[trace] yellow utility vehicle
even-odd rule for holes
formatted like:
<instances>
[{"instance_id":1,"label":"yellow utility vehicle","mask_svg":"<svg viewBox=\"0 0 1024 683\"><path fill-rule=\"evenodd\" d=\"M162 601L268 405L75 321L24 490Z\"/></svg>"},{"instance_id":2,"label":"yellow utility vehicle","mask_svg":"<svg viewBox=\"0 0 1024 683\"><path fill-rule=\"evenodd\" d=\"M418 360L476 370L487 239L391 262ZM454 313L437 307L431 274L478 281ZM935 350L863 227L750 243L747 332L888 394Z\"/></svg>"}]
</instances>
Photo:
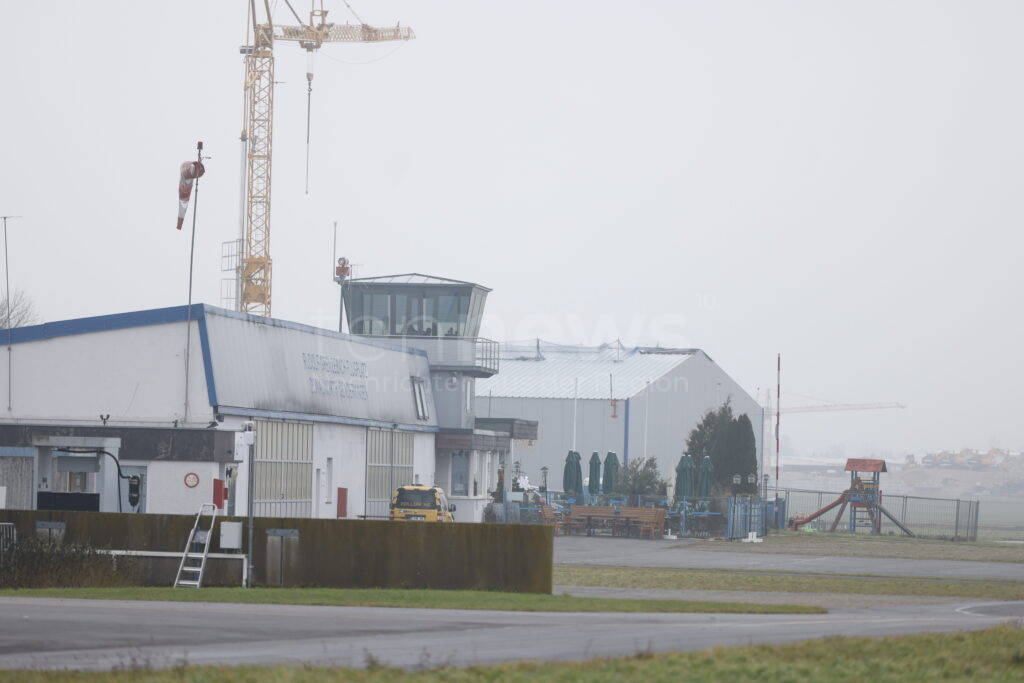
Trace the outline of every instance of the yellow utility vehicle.
<instances>
[{"instance_id":1,"label":"yellow utility vehicle","mask_svg":"<svg viewBox=\"0 0 1024 683\"><path fill-rule=\"evenodd\" d=\"M445 493L442 488L414 485L400 486L394 492L390 507L390 518L393 520L439 522L454 522L452 513L456 510L455 505L448 503Z\"/></svg>"}]
</instances>

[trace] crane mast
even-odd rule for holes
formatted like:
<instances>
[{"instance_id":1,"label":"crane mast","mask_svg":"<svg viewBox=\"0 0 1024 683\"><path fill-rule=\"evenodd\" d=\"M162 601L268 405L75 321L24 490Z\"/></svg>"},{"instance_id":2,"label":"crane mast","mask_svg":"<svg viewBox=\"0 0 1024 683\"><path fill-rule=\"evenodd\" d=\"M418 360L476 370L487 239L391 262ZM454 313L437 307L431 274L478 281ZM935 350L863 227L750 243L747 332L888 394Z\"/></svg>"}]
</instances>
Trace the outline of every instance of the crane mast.
<instances>
[{"instance_id":1,"label":"crane mast","mask_svg":"<svg viewBox=\"0 0 1024 683\"><path fill-rule=\"evenodd\" d=\"M268 23L254 26L253 42L245 57L246 70L245 83L247 94L247 126L243 136L247 144L246 171L245 232L242 245L243 253L238 266L238 309L243 312L253 313L269 317L271 313L272 260L270 256L270 233L274 80L273 25Z\"/></svg>"},{"instance_id":2,"label":"crane mast","mask_svg":"<svg viewBox=\"0 0 1024 683\"><path fill-rule=\"evenodd\" d=\"M269 317L272 303L272 261L270 253L273 119L274 101L274 43L281 40L298 43L310 56L326 42L376 42L413 39L416 35L407 27L379 28L363 24L329 24L322 0L310 10L308 25L299 20L300 26L274 26L269 1L263 0L265 21L258 21L255 0L249 0L249 18L252 28L252 42L242 48L245 59L245 126L241 136L244 152L244 190L242 235L236 245L231 269L235 272L233 299L237 310ZM311 88L312 68L310 64L306 75ZM286 0L289 10L299 19L290 3Z\"/></svg>"}]
</instances>

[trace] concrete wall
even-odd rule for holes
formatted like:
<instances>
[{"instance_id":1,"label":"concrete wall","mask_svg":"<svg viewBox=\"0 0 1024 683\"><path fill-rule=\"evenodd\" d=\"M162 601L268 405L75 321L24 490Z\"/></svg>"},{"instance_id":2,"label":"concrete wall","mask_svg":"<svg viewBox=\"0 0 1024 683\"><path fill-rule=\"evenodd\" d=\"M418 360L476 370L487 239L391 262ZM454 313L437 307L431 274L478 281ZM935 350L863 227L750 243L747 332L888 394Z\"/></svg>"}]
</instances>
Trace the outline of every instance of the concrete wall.
<instances>
[{"instance_id":1,"label":"concrete wall","mask_svg":"<svg viewBox=\"0 0 1024 683\"><path fill-rule=\"evenodd\" d=\"M551 527L542 525L444 524L349 520L257 518L255 531L254 578L256 585L271 585L499 590L550 593L552 585L553 540ZM34 535L36 520L66 522L63 541L99 548L168 551L182 551L195 516L31 511L0 511L0 522L15 522L19 536ZM223 567L206 585L237 585L237 565ZM148 575L146 583L168 585L166 563L146 563L153 568ZM270 536L268 530L294 529L295 537ZM219 526L210 547L219 549Z\"/></svg>"},{"instance_id":2,"label":"concrete wall","mask_svg":"<svg viewBox=\"0 0 1024 683\"><path fill-rule=\"evenodd\" d=\"M163 461L122 461L122 465L147 465L146 510L150 513L195 515L202 503L211 503L213 499L213 480L222 476L223 468L222 463ZM198 475L199 482L196 487L186 486L185 477L190 473ZM122 481L122 486L127 488L127 482Z\"/></svg>"},{"instance_id":3,"label":"concrete wall","mask_svg":"<svg viewBox=\"0 0 1024 683\"><path fill-rule=\"evenodd\" d=\"M320 498L321 502L315 516L321 518L337 518L337 488L346 488L348 492L347 517L354 518L365 513L366 441L366 428L350 426L318 423L314 425L314 467L322 470L323 492ZM330 470L334 481L328 481L328 470ZM327 457L332 459L331 467L328 467Z\"/></svg>"},{"instance_id":4,"label":"concrete wall","mask_svg":"<svg viewBox=\"0 0 1024 683\"><path fill-rule=\"evenodd\" d=\"M437 423L441 428L470 429L474 428L475 413L473 409L473 400L475 384L475 379L464 374L444 371L436 371L432 373L431 382L433 401L437 411Z\"/></svg>"}]
</instances>

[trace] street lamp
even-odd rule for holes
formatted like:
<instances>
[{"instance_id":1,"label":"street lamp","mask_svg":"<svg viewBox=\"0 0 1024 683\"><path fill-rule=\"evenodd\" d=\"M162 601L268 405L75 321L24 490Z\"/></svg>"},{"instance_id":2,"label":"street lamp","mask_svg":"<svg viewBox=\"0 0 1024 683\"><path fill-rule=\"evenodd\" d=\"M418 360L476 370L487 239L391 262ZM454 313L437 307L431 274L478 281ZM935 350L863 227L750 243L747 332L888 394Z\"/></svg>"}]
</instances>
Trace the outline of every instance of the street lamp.
<instances>
[{"instance_id":1,"label":"street lamp","mask_svg":"<svg viewBox=\"0 0 1024 683\"><path fill-rule=\"evenodd\" d=\"M542 477L542 481L540 489L543 493L547 491L547 476L550 469L546 466L542 466L541 469Z\"/></svg>"},{"instance_id":2,"label":"street lamp","mask_svg":"<svg viewBox=\"0 0 1024 683\"><path fill-rule=\"evenodd\" d=\"M11 356L11 316L10 287L7 238L7 225L8 219L15 218L19 218L22 216L7 215L3 216L4 247L5 273L6 283L6 318L8 362L8 400L7 409L9 413L12 409L12 400Z\"/></svg>"}]
</instances>

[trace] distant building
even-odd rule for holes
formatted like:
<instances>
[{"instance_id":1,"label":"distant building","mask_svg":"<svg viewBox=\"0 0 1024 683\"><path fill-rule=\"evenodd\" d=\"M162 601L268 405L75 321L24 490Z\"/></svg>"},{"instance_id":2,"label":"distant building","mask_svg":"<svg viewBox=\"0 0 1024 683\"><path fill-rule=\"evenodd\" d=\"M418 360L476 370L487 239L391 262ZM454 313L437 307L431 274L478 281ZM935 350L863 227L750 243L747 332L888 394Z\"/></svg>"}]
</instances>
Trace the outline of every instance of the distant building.
<instances>
[{"instance_id":1,"label":"distant building","mask_svg":"<svg viewBox=\"0 0 1024 683\"><path fill-rule=\"evenodd\" d=\"M760 461L762 457L762 407L702 350L649 347L625 348L618 344L584 347L563 346L539 341L531 346L501 346L501 374L477 382L476 411L479 416L502 416L539 421L538 436L532 444L515 447L514 457L533 483L541 482L541 467L547 466L549 488L559 490L566 453L574 447L583 456L585 477L587 460L595 450L604 458L607 451L615 451L622 462L646 455L656 457L663 475L669 478L684 450L686 438L707 412L730 400L735 415L747 414L753 425Z\"/></svg>"}]
</instances>

